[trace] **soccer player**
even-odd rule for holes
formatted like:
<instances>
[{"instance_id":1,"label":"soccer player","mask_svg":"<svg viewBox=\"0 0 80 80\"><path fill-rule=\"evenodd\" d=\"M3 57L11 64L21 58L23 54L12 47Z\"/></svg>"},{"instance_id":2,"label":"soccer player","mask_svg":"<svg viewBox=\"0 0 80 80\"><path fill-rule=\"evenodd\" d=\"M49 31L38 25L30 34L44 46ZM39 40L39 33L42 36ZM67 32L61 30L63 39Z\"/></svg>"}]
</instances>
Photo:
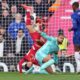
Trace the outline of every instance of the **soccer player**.
<instances>
[{"instance_id":1,"label":"soccer player","mask_svg":"<svg viewBox=\"0 0 80 80\"><path fill-rule=\"evenodd\" d=\"M41 26L41 25L39 25L41 22L40 19L37 19L36 23L37 22L37 25L34 25L31 23L31 19L30 19L30 13L26 14L26 16L28 16L28 19L25 20L30 23L26 23L27 27L33 40L34 43L32 47L30 50L20 61L19 63L19 68L21 73L22 72L22 63L24 63L25 61L28 61L30 65L33 63L34 64L38 65L38 63L37 60L35 59L35 54L37 50L44 44L45 41L41 36L34 28L37 28L38 29L38 27L37 26ZM35 27L32 27L32 25ZM26 6L25 6L26 7ZM29 15L29 16L28 16ZM32 25L31 24L32 24Z\"/></svg>"},{"instance_id":2,"label":"soccer player","mask_svg":"<svg viewBox=\"0 0 80 80\"><path fill-rule=\"evenodd\" d=\"M60 46L59 47L60 57L66 57L67 50L69 43L67 38L65 37L64 32L62 29L59 29L58 32L58 36L63 36L64 38L62 43L58 45Z\"/></svg>"},{"instance_id":3,"label":"soccer player","mask_svg":"<svg viewBox=\"0 0 80 80\"><path fill-rule=\"evenodd\" d=\"M79 2L74 2L72 5L73 10L74 12L71 16L73 24L73 27L69 29L69 31L73 31L74 32L73 37L73 41L75 53L75 58L77 65L77 72L80 72L80 13L79 6Z\"/></svg>"},{"instance_id":4,"label":"soccer player","mask_svg":"<svg viewBox=\"0 0 80 80\"><path fill-rule=\"evenodd\" d=\"M31 48L27 54L20 60L19 64L20 72L22 72L22 63L26 62L24 61L32 62L34 64L38 65L38 63L36 59L35 58L35 54L38 49L43 45L45 41L38 32L35 31L32 26L28 26L27 25L27 29L29 27L29 30L31 37L32 38L34 43L33 44ZM40 41L41 39L41 43Z\"/></svg>"},{"instance_id":5,"label":"soccer player","mask_svg":"<svg viewBox=\"0 0 80 80\"><path fill-rule=\"evenodd\" d=\"M63 36L60 36L56 38L51 36L46 35L46 33L39 31L38 31L41 35L42 36L47 40L45 44L37 51L35 55L36 55L36 59L38 60L40 66L42 66L41 69L42 70L45 68L48 72L48 69L47 68L51 65L55 63L57 63L58 59L57 52L58 54L59 49L58 44L62 42L64 38ZM50 57L48 56L49 54L52 55L54 54L54 59L51 58L51 55ZM49 71L52 73L54 72ZM48 58L49 58L49 59L48 60ZM46 62L46 60L47 60L47 61ZM44 64L45 64L45 65L44 66Z\"/></svg>"}]
</instances>

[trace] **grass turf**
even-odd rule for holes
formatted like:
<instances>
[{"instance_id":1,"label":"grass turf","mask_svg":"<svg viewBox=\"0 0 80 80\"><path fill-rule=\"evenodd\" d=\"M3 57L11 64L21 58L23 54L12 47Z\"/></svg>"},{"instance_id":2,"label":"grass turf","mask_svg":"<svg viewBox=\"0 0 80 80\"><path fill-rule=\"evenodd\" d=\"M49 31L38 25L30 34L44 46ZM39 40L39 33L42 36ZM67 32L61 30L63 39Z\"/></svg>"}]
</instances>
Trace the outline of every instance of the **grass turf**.
<instances>
[{"instance_id":1,"label":"grass turf","mask_svg":"<svg viewBox=\"0 0 80 80\"><path fill-rule=\"evenodd\" d=\"M26 74L21 74L14 72L11 73L11 72L6 73L0 72L0 80L80 80L80 75L78 74L72 74L68 73L64 74L63 73L57 74L50 74L52 75L48 74L47 75L41 74L30 74L24 75Z\"/></svg>"}]
</instances>

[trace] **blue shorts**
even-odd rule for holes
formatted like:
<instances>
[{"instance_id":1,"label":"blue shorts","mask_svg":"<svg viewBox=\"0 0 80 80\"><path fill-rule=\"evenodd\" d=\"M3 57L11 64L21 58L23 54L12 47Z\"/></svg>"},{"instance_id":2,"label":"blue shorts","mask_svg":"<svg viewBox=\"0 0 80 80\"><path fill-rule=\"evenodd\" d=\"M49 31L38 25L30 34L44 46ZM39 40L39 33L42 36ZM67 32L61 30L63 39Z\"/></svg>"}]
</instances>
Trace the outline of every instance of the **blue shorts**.
<instances>
[{"instance_id":1,"label":"blue shorts","mask_svg":"<svg viewBox=\"0 0 80 80\"><path fill-rule=\"evenodd\" d=\"M76 45L80 46L80 36L74 36L73 39L73 44Z\"/></svg>"}]
</instances>

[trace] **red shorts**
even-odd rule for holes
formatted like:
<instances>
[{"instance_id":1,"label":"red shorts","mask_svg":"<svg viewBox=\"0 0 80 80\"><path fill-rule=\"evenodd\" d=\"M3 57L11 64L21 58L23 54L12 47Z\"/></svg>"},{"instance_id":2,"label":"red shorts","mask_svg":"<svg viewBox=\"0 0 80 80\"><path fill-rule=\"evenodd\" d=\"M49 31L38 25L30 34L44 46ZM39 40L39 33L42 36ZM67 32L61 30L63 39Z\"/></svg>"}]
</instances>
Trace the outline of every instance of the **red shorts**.
<instances>
[{"instance_id":1,"label":"red shorts","mask_svg":"<svg viewBox=\"0 0 80 80\"><path fill-rule=\"evenodd\" d=\"M33 63L34 64L38 65L38 62L35 58L36 51L41 47L37 47L34 43L32 47L29 51L24 57L25 60Z\"/></svg>"}]
</instances>

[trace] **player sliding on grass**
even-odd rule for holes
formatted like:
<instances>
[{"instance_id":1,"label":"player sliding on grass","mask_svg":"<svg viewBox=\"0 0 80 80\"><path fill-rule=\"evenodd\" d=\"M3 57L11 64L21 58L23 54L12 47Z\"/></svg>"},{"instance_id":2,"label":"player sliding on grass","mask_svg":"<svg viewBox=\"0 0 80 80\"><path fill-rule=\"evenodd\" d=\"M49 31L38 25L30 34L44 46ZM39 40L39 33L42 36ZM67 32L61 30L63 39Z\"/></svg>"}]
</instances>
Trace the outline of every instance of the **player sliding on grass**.
<instances>
[{"instance_id":1,"label":"player sliding on grass","mask_svg":"<svg viewBox=\"0 0 80 80\"><path fill-rule=\"evenodd\" d=\"M35 29L32 27L32 25L31 25L30 17L29 17L30 15L29 11L28 14L25 15L28 16L28 19L26 20L26 24L28 29L29 29L29 32L30 32L32 39L33 39L34 43L33 47L31 48L32 49L32 51L30 50L31 52L28 53L28 55L26 55L27 56L22 59L20 62L20 63L18 63L22 65L22 63L26 60L27 61L27 58L29 62L30 63L38 62L32 59L35 59L35 57L33 58L34 55L35 55L36 51L42 46L43 41L40 40L42 37L40 37L40 34L35 31ZM46 64L44 64L40 67L41 70L43 70L43 69L47 68L47 70L49 73L53 73L53 71L52 68L49 66L53 64L53 62L48 61L51 63L46 66ZM47 55L48 58L46 58L44 60L46 62L51 59L51 55ZM26 6L23 5L25 8ZM36 29L39 29L38 27ZM28 59L28 56L29 56L29 59ZM54 61L54 60L51 60L51 61ZM36 45L36 47L34 45ZM27 22L29 22L27 23ZM38 36L37 35L38 34ZM29 16L28 16L29 15ZM28 21L29 20L29 21ZM36 36L35 36L36 35ZM34 53L34 54L33 54ZM32 55L33 55L33 56ZM55 55L56 56L56 55ZM34 61L34 62L33 62ZM46 67L45 67L46 66ZM48 67L47 67L48 66Z\"/></svg>"},{"instance_id":2,"label":"player sliding on grass","mask_svg":"<svg viewBox=\"0 0 80 80\"><path fill-rule=\"evenodd\" d=\"M39 63L40 67L41 66L40 70L46 69L48 72L53 73L53 72L50 67L50 65L51 65L57 62L58 58L57 54L59 49L58 44L61 44L63 41L64 37L62 36L58 36L57 38L50 36L46 35L46 33L42 32L38 30L37 30L41 35L42 36L46 39L47 39L46 43L36 52L36 58ZM53 60L50 55L49 57L49 54L54 56ZM50 71L48 70L50 69ZM49 69L48 68L49 66Z\"/></svg>"},{"instance_id":3,"label":"player sliding on grass","mask_svg":"<svg viewBox=\"0 0 80 80\"><path fill-rule=\"evenodd\" d=\"M32 38L34 43L33 43L32 47L28 53L20 60L19 65L20 72L22 73L22 65L25 61L29 62L26 64L30 65L34 64L38 65L38 63L36 59L35 58L35 54L38 49L43 45L45 41L38 32L34 29L36 27L32 27L31 21L30 12L26 13L26 17L27 15L28 17L26 20L26 24ZM41 23L41 20L39 19L37 20L38 24L33 26L38 26L36 25L40 26L39 23Z\"/></svg>"}]
</instances>

